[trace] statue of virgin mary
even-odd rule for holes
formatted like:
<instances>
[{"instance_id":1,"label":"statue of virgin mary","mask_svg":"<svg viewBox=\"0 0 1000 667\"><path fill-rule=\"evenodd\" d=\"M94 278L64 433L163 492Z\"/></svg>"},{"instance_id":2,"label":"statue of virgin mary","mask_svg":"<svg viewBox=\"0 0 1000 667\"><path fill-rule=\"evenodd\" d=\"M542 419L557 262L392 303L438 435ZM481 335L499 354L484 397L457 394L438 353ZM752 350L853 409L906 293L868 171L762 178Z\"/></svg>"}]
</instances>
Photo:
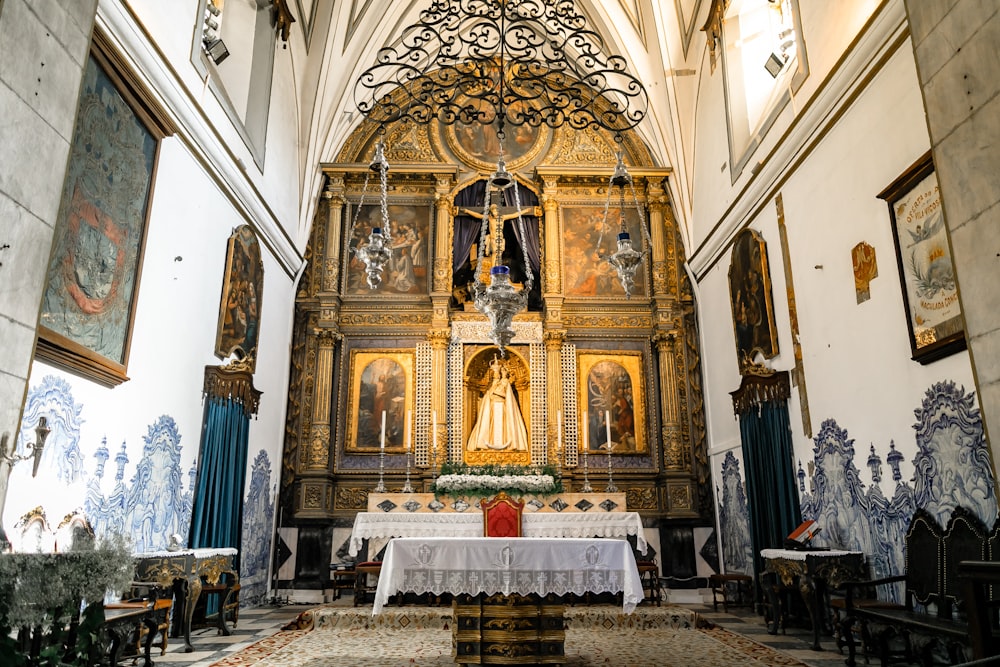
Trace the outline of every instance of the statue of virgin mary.
<instances>
[{"instance_id":1,"label":"statue of virgin mary","mask_svg":"<svg viewBox=\"0 0 1000 667\"><path fill-rule=\"evenodd\" d=\"M490 366L491 376L491 383L481 399L476 423L473 429L467 445L468 451L528 451L528 439L525 424L518 405L506 366L495 357Z\"/></svg>"}]
</instances>

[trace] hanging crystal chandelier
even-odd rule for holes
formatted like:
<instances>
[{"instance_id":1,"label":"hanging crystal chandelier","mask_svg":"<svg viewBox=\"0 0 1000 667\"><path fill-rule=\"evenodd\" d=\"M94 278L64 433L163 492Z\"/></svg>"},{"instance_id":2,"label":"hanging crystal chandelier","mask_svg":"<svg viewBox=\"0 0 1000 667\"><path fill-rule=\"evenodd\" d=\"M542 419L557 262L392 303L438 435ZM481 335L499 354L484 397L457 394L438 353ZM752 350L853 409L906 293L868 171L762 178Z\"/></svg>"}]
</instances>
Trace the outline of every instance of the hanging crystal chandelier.
<instances>
[{"instance_id":1,"label":"hanging crystal chandelier","mask_svg":"<svg viewBox=\"0 0 1000 667\"><path fill-rule=\"evenodd\" d=\"M505 348L515 336L512 324L515 315L526 308L529 294L533 286L533 274L525 250L521 247L526 277L522 290L517 290L510 280L510 267L503 263L503 221L497 213L492 238L489 238L489 221L491 212L491 193L494 189L502 193L512 186L516 212L519 238L526 239L518 188L515 178L506 169L502 147L504 134L502 128L498 133L500 148L497 169L490 176L487 182L477 255L476 273L472 291L475 307L488 318L490 325L490 337L499 349L501 356L505 356ZM490 281L488 285L483 281L483 267L485 263L487 242L491 250L494 263L490 270Z\"/></svg>"},{"instance_id":2,"label":"hanging crystal chandelier","mask_svg":"<svg viewBox=\"0 0 1000 667\"><path fill-rule=\"evenodd\" d=\"M369 235L367 245L359 245L354 251L356 257L364 264L367 284L371 290L377 288L381 282L383 270L391 258L391 237L387 199L387 174L389 166L384 153L384 144L381 137L375 147L375 152L366 174L360 201L357 207L352 225L352 235L363 207L371 172L378 172L380 180L380 201L381 227L373 226Z\"/></svg>"},{"instance_id":3,"label":"hanging crystal chandelier","mask_svg":"<svg viewBox=\"0 0 1000 667\"><path fill-rule=\"evenodd\" d=\"M633 203L639 218L639 225L646 242L646 248L652 247L645 221L645 216L636 196L633 179L624 163L623 152L620 147L616 154L617 164L609 182L607 198L604 209L603 222L597 244L599 257L609 263L615 270L625 292L626 298L630 298L635 284L635 276L649 250L637 251L634 247L626 225L626 212L625 191L626 185L630 189ZM617 250L610 254L604 254L602 247L604 231L609 228L608 219L612 194L617 189L618 195L618 206L619 222L617 236ZM621 141L620 137L616 137L616 141Z\"/></svg>"}]
</instances>

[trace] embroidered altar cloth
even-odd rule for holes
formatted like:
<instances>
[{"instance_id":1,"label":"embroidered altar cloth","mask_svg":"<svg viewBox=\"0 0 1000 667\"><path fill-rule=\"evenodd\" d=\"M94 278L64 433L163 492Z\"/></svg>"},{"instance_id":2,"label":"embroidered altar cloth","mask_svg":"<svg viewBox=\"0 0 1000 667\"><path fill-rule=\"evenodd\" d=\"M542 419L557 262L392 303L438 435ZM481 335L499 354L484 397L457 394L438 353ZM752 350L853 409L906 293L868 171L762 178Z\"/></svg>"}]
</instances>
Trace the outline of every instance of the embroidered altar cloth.
<instances>
[{"instance_id":1,"label":"embroidered altar cloth","mask_svg":"<svg viewBox=\"0 0 1000 667\"><path fill-rule=\"evenodd\" d=\"M561 538L414 537L392 539L386 550L375 596L373 615L380 613L390 596L398 592L469 594L512 594L544 596L550 594L623 593L623 611L630 614L643 598L643 590L631 546L624 540Z\"/></svg>"},{"instance_id":2,"label":"embroidered altar cloth","mask_svg":"<svg viewBox=\"0 0 1000 667\"><path fill-rule=\"evenodd\" d=\"M377 512L359 512L356 516L349 546L349 554L355 557L362 547L365 539L376 540L394 537L483 537L482 513L405 514ZM605 537L622 538L632 535L636 537L637 547L641 553L646 553L647 546L640 517L637 512L603 512L594 514L584 513L539 513L522 515L522 533L524 537L565 538Z\"/></svg>"}]
</instances>

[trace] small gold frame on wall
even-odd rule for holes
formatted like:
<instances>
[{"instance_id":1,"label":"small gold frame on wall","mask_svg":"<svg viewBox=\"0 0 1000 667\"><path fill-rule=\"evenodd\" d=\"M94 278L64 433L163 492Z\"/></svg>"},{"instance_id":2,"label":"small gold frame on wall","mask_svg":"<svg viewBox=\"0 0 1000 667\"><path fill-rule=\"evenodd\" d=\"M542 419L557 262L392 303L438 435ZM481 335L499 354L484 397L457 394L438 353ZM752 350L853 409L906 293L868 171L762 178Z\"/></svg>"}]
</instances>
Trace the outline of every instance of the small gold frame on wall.
<instances>
[{"instance_id":1,"label":"small gold frame on wall","mask_svg":"<svg viewBox=\"0 0 1000 667\"><path fill-rule=\"evenodd\" d=\"M386 414L385 447L386 452L405 453L405 426L407 413L412 415L414 400L414 384L415 350L394 349L366 350L351 350L350 359L350 376L348 420L345 433L346 451L376 453L380 450L382 413Z\"/></svg>"}]
</instances>

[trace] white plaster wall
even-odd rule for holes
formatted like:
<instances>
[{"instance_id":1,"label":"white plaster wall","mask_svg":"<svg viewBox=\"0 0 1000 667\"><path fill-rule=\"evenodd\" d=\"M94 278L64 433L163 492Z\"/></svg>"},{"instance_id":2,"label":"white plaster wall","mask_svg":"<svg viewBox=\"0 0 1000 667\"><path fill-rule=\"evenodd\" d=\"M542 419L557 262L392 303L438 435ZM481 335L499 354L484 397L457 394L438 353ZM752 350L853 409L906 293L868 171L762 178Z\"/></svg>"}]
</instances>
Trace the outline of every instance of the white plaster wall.
<instances>
[{"instance_id":1,"label":"white plaster wall","mask_svg":"<svg viewBox=\"0 0 1000 667\"><path fill-rule=\"evenodd\" d=\"M3 522L9 533L21 514L42 503L51 523L83 504L86 478L94 470L94 454L105 437L111 454L102 483L106 495L114 485L114 456L125 441L130 461L125 469L125 481L130 480L143 453L143 435L162 414L174 418L181 436L183 484L188 489L188 473L198 453L203 410L202 389L205 366L224 363L213 354L228 240L232 229L245 222L178 139L167 139L162 144L151 210L127 372L130 380L110 390L36 361L28 385L36 387L47 374L63 378L70 384L75 402L83 406L80 446L84 459L85 479L68 487L55 482L51 470L42 469L32 480L28 464L15 468ZM294 292L292 281L263 246L264 282L255 386L263 392L259 413L250 426L247 481L254 456L261 449L267 450L272 466L271 490L277 485L280 467L291 327L290 308Z\"/></svg>"},{"instance_id":2,"label":"white plaster wall","mask_svg":"<svg viewBox=\"0 0 1000 667\"><path fill-rule=\"evenodd\" d=\"M927 150L929 143L911 49L907 41L896 51L853 103L844 110L800 164L780 176L781 185L752 218L749 226L761 233L767 243L780 353L767 364L781 371L794 366L787 299L774 197L779 191L783 198L813 434L817 433L823 420L831 417L855 439L855 462L867 486L871 480L865 462L872 442L884 461L891 440L904 456L902 479L910 479L915 448L913 411L920 406L925 391L932 383L949 379L971 390L974 386L968 354L963 351L925 366L912 361L887 205L875 196ZM698 283L708 424L715 475L726 450L739 440L738 424L734 421L729 393L739 386L727 277L730 248ZM879 275L871 284L871 300L858 304L856 300L850 248L864 240L876 248ZM806 467L813 458L812 441L803 432L797 389L793 387L789 410L796 459ZM895 485L886 473L881 484L884 494L891 497Z\"/></svg>"},{"instance_id":3,"label":"white plaster wall","mask_svg":"<svg viewBox=\"0 0 1000 667\"><path fill-rule=\"evenodd\" d=\"M746 197L756 164L774 159L775 146L788 139L787 134L794 123L803 121L799 117L814 100L847 48L880 4L874 0L847 0L835 3L817 3L800 0L799 5L809 67L809 74L791 101L780 108L779 114L741 171L733 173L730 164L744 157L742 146L737 148L737 153L731 156L728 143L723 64L720 53L713 73L707 55L700 64L694 147L695 168L691 171L694 184L693 210L691 218L691 245L688 256L693 257L715 230L721 219L742 216L743 212L730 210L731 205L744 197L743 206L750 204ZM901 6L901 0L890 0L884 4ZM698 55L689 51L689 58Z\"/></svg>"}]
</instances>

